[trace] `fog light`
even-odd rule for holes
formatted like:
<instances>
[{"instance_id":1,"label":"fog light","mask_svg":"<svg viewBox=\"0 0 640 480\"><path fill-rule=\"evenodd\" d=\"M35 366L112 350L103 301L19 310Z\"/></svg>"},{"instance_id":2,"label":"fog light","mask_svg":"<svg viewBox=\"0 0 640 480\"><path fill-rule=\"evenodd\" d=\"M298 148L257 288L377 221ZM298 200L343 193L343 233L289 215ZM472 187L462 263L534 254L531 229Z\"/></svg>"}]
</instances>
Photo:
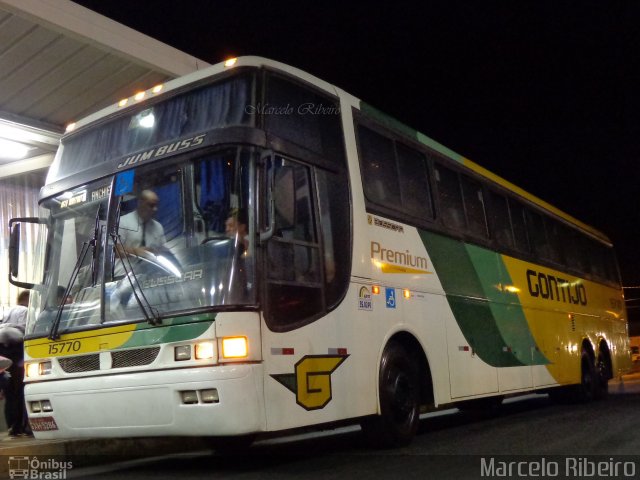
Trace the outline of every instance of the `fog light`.
<instances>
[{"instance_id":1,"label":"fog light","mask_svg":"<svg viewBox=\"0 0 640 480\"><path fill-rule=\"evenodd\" d=\"M214 346L212 342L204 342L195 345L195 358L199 360L202 359L209 359L213 358L214 354Z\"/></svg>"},{"instance_id":2,"label":"fog light","mask_svg":"<svg viewBox=\"0 0 640 480\"><path fill-rule=\"evenodd\" d=\"M52 412L53 410L52 406L49 400L43 400L41 403L42 411L45 412Z\"/></svg>"},{"instance_id":3,"label":"fog light","mask_svg":"<svg viewBox=\"0 0 640 480\"><path fill-rule=\"evenodd\" d=\"M35 402L31 402L31 409L32 413L40 413L42 410L41 406L41 402L37 401L33 401Z\"/></svg>"},{"instance_id":4,"label":"fog light","mask_svg":"<svg viewBox=\"0 0 640 480\"><path fill-rule=\"evenodd\" d=\"M46 362L43 362L39 364L39 374L42 375L47 375L51 374L52 366L51 360Z\"/></svg>"},{"instance_id":5,"label":"fog light","mask_svg":"<svg viewBox=\"0 0 640 480\"><path fill-rule=\"evenodd\" d=\"M174 357L175 361L179 361L190 360L191 358L191 346L189 345L181 345L183 346L179 346L175 347L174 352Z\"/></svg>"},{"instance_id":6,"label":"fog light","mask_svg":"<svg viewBox=\"0 0 640 480\"><path fill-rule=\"evenodd\" d=\"M226 358L242 358L248 356L248 343L246 337L229 337L222 339L222 356Z\"/></svg>"},{"instance_id":7,"label":"fog light","mask_svg":"<svg viewBox=\"0 0 640 480\"><path fill-rule=\"evenodd\" d=\"M203 390L200 392L203 403L219 403L219 398L217 389L209 389L207 390Z\"/></svg>"},{"instance_id":8,"label":"fog light","mask_svg":"<svg viewBox=\"0 0 640 480\"><path fill-rule=\"evenodd\" d=\"M198 403L198 399L197 392L195 391L183 391L181 392L182 402L185 404L196 404Z\"/></svg>"}]
</instances>

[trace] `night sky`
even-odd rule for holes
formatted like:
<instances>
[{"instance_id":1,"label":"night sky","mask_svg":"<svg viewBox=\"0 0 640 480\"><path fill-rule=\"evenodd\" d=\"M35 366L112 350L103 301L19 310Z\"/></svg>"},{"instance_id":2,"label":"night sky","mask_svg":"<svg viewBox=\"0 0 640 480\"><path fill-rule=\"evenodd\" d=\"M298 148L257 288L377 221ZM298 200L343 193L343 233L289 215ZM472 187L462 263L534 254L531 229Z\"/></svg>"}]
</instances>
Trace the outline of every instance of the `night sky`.
<instances>
[{"instance_id":1,"label":"night sky","mask_svg":"<svg viewBox=\"0 0 640 480\"><path fill-rule=\"evenodd\" d=\"M640 3L609 1L493 1L393 2L313 2L174 0L79 0L75 2L213 64L239 54L264 56L298 67L336 85L581 220L605 232L616 244L625 286L640 285L640 253L637 242L640 220L637 182L640 154ZM627 297L640 297L640 291L628 290Z\"/></svg>"}]
</instances>

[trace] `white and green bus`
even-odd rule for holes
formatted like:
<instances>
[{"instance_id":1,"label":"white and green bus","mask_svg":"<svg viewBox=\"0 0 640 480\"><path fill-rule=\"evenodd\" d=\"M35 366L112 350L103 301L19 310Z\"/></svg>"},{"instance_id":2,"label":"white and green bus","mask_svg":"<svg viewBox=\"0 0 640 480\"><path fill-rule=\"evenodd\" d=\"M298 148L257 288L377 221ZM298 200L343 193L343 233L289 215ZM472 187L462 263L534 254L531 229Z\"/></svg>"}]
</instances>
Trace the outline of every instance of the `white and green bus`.
<instances>
[{"instance_id":1,"label":"white and green bus","mask_svg":"<svg viewBox=\"0 0 640 480\"><path fill-rule=\"evenodd\" d=\"M449 405L469 407L497 404L503 397L533 391L565 394L570 390L585 400L605 396L609 379L629 369L630 361L626 314L614 252L608 237L509 183L334 86L297 69L262 58L243 56L141 92L78 122L64 137L40 195L39 218L12 219L10 281L33 291L25 339L26 399L30 422L37 438L188 436L213 437L221 444L266 433L345 422L361 423L368 437L384 445L404 445L415 435L420 413ZM141 236L141 224L123 218L139 214L145 192L157 198L155 249L127 248L127 241ZM36 265L21 263L20 231L37 229Z\"/></svg>"}]
</instances>

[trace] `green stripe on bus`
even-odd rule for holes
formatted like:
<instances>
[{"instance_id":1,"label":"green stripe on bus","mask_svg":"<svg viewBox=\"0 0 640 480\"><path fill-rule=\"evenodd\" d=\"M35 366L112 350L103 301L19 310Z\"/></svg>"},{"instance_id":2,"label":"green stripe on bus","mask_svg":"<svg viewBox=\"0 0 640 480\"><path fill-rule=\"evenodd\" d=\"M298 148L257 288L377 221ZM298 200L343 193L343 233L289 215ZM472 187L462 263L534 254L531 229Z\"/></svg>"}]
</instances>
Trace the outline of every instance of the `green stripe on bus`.
<instances>
[{"instance_id":1,"label":"green stripe on bus","mask_svg":"<svg viewBox=\"0 0 640 480\"><path fill-rule=\"evenodd\" d=\"M540 365L550 363L540 351L531 332L521 304L516 294L505 290L505 286L512 285L513 283L500 254L491 251L474 245L467 244L466 248L489 303L490 308L497 327L501 334L504 341L514 354L525 365Z\"/></svg>"},{"instance_id":2,"label":"green stripe on bus","mask_svg":"<svg viewBox=\"0 0 640 480\"><path fill-rule=\"evenodd\" d=\"M119 348L128 348L191 340L196 338L203 334L210 326L213 322L212 315L203 315L194 317L183 317L172 319L173 324L165 326L151 326L147 324L142 324L139 330L134 331L130 339Z\"/></svg>"},{"instance_id":3,"label":"green stripe on bus","mask_svg":"<svg viewBox=\"0 0 640 480\"><path fill-rule=\"evenodd\" d=\"M367 115L373 118L381 124L390 129L395 130L414 140L418 141L418 131L406 125L392 117L384 113L372 106L362 101L360 103L360 110Z\"/></svg>"},{"instance_id":4,"label":"green stripe on bus","mask_svg":"<svg viewBox=\"0 0 640 480\"><path fill-rule=\"evenodd\" d=\"M509 278L500 256L493 252L430 232L420 231L421 238L426 247L446 294L447 299L457 322L466 340L477 355L485 362L496 367L506 367L549 363L538 351L519 302L512 294L505 293L500 290L501 281Z\"/></svg>"},{"instance_id":5,"label":"green stripe on bus","mask_svg":"<svg viewBox=\"0 0 640 480\"><path fill-rule=\"evenodd\" d=\"M462 156L418 131L410 127L370 105L361 101L360 104L360 110L380 123L390 129L398 132L438 152L447 157L460 163L464 164L465 158Z\"/></svg>"}]
</instances>

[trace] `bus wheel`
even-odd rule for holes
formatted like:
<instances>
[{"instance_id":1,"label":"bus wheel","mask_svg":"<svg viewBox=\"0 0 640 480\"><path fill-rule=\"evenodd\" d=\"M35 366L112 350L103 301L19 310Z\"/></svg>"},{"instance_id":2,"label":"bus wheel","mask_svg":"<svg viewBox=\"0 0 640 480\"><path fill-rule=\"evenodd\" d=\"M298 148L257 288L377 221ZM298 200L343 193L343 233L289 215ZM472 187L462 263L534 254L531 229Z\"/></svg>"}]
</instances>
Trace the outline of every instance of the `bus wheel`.
<instances>
[{"instance_id":1,"label":"bus wheel","mask_svg":"<svg viewBox=\"0 0 640 480\"><path fill-rule=\"evenodd\" d=\"M595 392L595 399L605 399L608 395L608 383L610 376L610 372L608 360L606 356L602 352L598 356L595 368L596 372L596 378L597 380Z\"/></svg>"},{"instance_id":2,"label":"bus wheel","mask_svg":"<svg viewBox=\"0 0 640 480\"><path fill-rule=\"evenodd\" d=\"M365 419L362 424L364 435L369 444L376 447L385 448L399 447L408 445L417 432L419 421L419 385L417 368L404 348L399 342L391 341L386 346L382 356L379 377L379 385L380 415Z\"/></svg>"},{"instance_id":3,"label":"bus wheel","mask_svg":"<svg viewBox=\"0 0 640 480\"><path fill-rule=\"evenodd\" d=\"M581 382L577 389L577 400L584 403L592 401L595 397L598 380L595 367L589 354L583 350L581 358Z\"/></svg>"}]
</instances>

